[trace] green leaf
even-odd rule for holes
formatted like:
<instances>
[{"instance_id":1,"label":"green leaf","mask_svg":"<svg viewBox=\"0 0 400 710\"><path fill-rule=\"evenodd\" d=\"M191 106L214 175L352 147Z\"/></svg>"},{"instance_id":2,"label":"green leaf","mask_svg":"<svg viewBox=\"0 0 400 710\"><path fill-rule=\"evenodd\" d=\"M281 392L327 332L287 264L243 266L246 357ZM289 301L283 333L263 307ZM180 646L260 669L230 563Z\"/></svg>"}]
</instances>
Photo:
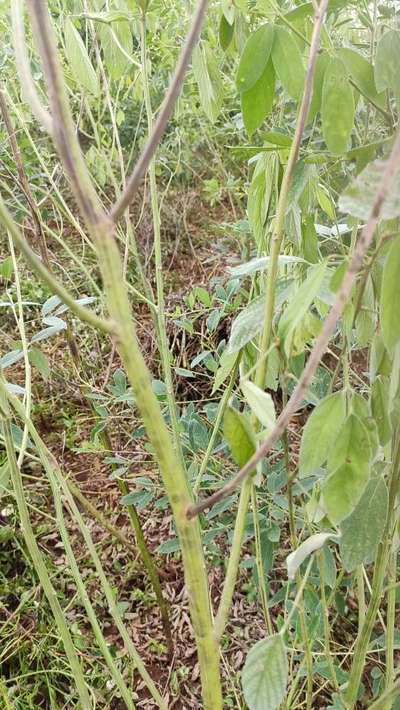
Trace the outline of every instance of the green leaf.
<instances>
[{"instance_id":1,"label":"green leaf","mask_svg":"<svg viewBox=\"0 0 400 710\"><path fill-rule=\"evenodd\" d=\"M358 467L349 463L344 463L324 480L321 487L323 503L329 518L334 524L338 524L352 513L360 499L368 482L369 476L369 466Z\"/></svg>"},{"instance_id":2,"label":"green leaf","mask_svg":"<svg viewBox=\"0 0 400 710\"><path fill-rule=\"evenodd\" d=\"M303 59L298 45L292 34L282 27L278 26L275 29L275 34L272 49L272 58L277 76L281 82L283 87L290 97L297 99L301 98L304 84L304 70Z\"/></svg>"},{"instance_id":3,"label":"green leaf","mask_svg":"<svg viewBox=\"0 0 400 710\"><path fill-rule=\"evenodd\" d=\"M249 91L259 79L263 73L270 56L274 35L274 30L272 25L263 25L250 35L245 45L240 59L236 77L236 84L239 92Z\"/></svg>"},{"instance_id":4,"label":"green leaf","mask_svg":"<svg viewBox=\"0 0 400 710\"><path fill-rule=\"evenodd\" d=\"M264 257L258 257L236 267L229 267L230 276L234 278L238 278L254 274L259 271L264 271L268 268L270 261L269 255ZM307 263L303 258L295 256L282 254L278 256L278 263L279 267L285 267L296 264L303 263Z\"/></svg>"},{"instance_id":5,"label":"green leaf","mask_svg":"<svg viewBox=\"0 0 400 710\"><path fill-rule=\"evenodd\" d=\"M115 80L119 80L131 65L130 57L133 55L133 44L131 31L129 23L123 20L115 21L111 26L103 24L99 27L98 31L104 58L104 62L107 70L111 78Z\"/></svg>"},{"instance_id":6,"label":"green leaf","mask_svg":"<svg viewBox=\"0 0 400 710\"><path fill-rule=\"evenodd\" d=\"M0 263L0 277L1 277L6 280L10 280L13 273L13 263L12 258L13 257L9 256Z\"/></svg>"},{"instance_id":7,"label":"green leaf","mask_svg":"<svg viewBox=\"0 0 400 710\"><path fill-rule=\"evenodd\" d=\"M330 60L329 56L325 51L325 53L318 55L316 62L313 85L313 93L309 111L307 119L307 123L310 123L321 109L322 95L325 72Z\"/></svg>"},{"instance_id":8,"label":"green leaf","mask_svg":"<svg viewBox=\"0 0 400 710\"><path fill-rule=\"evenodd\" d=\"M261 76L248 91L244 91L241 95L241 106L244 125L249 137L260 127L272 109L275 92L275 73L272 61L269 60Z\"/></svg>"},{"instance_id":9,"label":"green leaf","mask_svg":"<svg viewBox=\"0 0 400 710\"><path fill-rule=\"evenodd\" d=\"M322 117L322 130L325 142L329 151L335 154L343 154L347 149L350 136L353 126L355 109L353 91L349 83L346 68L343 62L339 59L331 59L326 69L323 84L321 113Z\"/></svg>"},{"instance_id":10,"label":"green leaf","mask_svg":"<svg viewBox=\"0 0 400 710\"><path fill-rule=\"evenodd\" d=\"M161 543L157 549L157 552L161 554L171 554L176 552L180 550L180 543L178 538L172 538Z\"/></svg>"},{"instance_id":11,"label":"green leaf","mask_svg":"<svg viewBox=\"0 0 400 710\"><path fill-rule=\"evenodd\" d=\"M382 179L382 175L385 169L385 162L380 160L376 160L368 164L366 168L359 174L345 190L342 194L339 200L339 209L343 212L351 215L365 221L367 220L370 214L374 200ZM385 200L381 207L380 218L388 220L400 216L400 175L397 175L392 190Z\"/></svg>"},{"instance_id":12,"label":"green leaf","mask_svg":"<svg viewBox=\"0 0 400 710\"><path fill-rule=\"evenodd\" d=\"M239 467L244 466L254 453L256 448L255 441L255 437L251 425L247 416L228 406L225 414L223 428L224 437L228 443L233 457Z\"/></svg>"},{"instance_id":13,"label":"green leaf","mask_svg":"<svg viewBox=\"0 0 400 710\"><path fill-rule=\"evenodd\" d=\"M234 22L230 24L223 13L220 20L219 33L219 41L222 49L225 51L229 48L234 35Z\"/></svg>"},{"instance_id":14,"label":"green leaf","mask_svg":"<svg viewBox=\"0 0 400 710\"><path fill-rule=\"evenodd\" d=\"M358 469L365 467L369 470L369 466L371 457L371 450L368 432L366 428L358 417L354 414L350 414L344 421L333 446L328 456L328 470L333 471L346 463L351 465Z\"/></svg>"},{"instance_id":15,"label":"green leaf","mask_svg":"<svg viewBox=\"0 0 400 710\"><path fill-rule=\"evenodd\" d=\"M79 33L71 21L67 16L65 23L65 45L66 57L75 81L84 89L96 97L100 95L100 85L95 71L91 63L84 43Z\"/></svg>"},{"instance_id":16,"label":"green leaf","mask_svg":"<svg viewBox=\"0 0 400 710\"><path fill-rule=\"evenodd\" d=\"M303 477L308 476L321 466L326 460L330 450L333 445L344 420L345 420L345 400L343 392L337 392L323 399L316 407L310 416L304 428L301 442L299 466L300 466L300 475Z\"/></svg>"},{"instance_id":17,"label":"green leaf","mask_svg":"<svg viewBox=\"0 0 400 710\"><path fill-rule=\"evenodd\" d=\"M342 47L337 50L337 54L344 63L350 75L363 94L365 96L381 107L385 108L385 95L377 92L374 75L374 68L366 58L356 51L346 47Z\"/></svg>"},{"instance_id":18,"label":"green leaf","mask_svg":"<svg viewBox=\"0 0 400 710\"><path fill-rule=\"evenodd\" d=\"M232 326L230 339L228 345L228 349L230 353L236 353L258 334L262 330L264 319L264 308L265 300L264 296L260 296L253 301L245 308L238 315L233 322Z\"/></svg>"},{"instance_id":19,"label":"green leaf","mask_svg":"<svg viewBox=\"0 0 400 710\"><path fill-rule=\"evenodd\" d=\"M369 402L364 397L358 393L353 393L351 401L351 409L361 421L368 433L369 439L369 443L371 450L371 460L375 457L379 444L379 440L377 426L370 410Z\"/></svg>"},{"instance_id":20,"label":"green leaf","mask_svg":"<svg viewBox=\"0 0 400 710\"><path fill-rule=\"evenodd\" d=\"M387 348L391 352L400 340L400 319L399 315L400 293L400 238L397 238L392 244L387 254L383 270L380 305L382 337ZM397 197L398 202L400 202L398 195Z\"/></svg>"},{"instance_id":21,"label":"green leaf","mask_svg":"<svg viewBox=\"0 0 400 710\"><path fill-rule=\"evenodd\" d=\"M276 420L276 416L274 403L270 394L260 389L256 384L249 380L241 380L241 388L245 398L252 411L258 419L261 424L269 431L273 430Z\"/></svg>"},{"instance_id":22,"label":"green leaf","mask_svg":"<svg viewBox=\"0 0 400 710\"><path fill-rule=\"evenodd\" d=\"M325 261L309 269L306 279L296 291L280 319L278 329L279 337L283 340L286 354L290 353L293 335L296 328L302 320L320 290L323 283L327 267Z\"/></svg>"},{"instance_id":23,"label":"green leaf","mask_svg":"<svg viewBox=\"0 0 400 710\"><path fill-rule=\"evenodd\" d=\"M390 441L392 433L392 427L389 412L389 380L387 377L380 376L376 377L372 386L371 401L371 406L372 414L376 423L378 430L380 442L383 447L386 444Z\"/></svg>"},{"instance_id":24,"label":"green leaf","mask_svg":"<svg viewBox=\"0 0 400 710\"><path fill-rule=\"evenodd\" d=\"M10 477L11 473L10 471L10 467L7 461L0 467L0 500L3 494L9 492Z\"/></svg>"},{"instance_id":25,"label":"green leaf","mask_svg":"<svg viewBox=\"0 0 400 710\"><path fill-rule=\"evenodd\" d=\"M230 374L234 368L237 357L236 352L231 353L225 350L220 360L218 369L216 372L212 392L212 393L216 392Z\"/></svg>"},{"instance_id":26,"label":"green leaf","mask_svg":"<svg viewBox=\"0 0 400 710\"><path fill-rule=\"evenodd\" d=\"M208 46L204 44L195 48L192 59L192 68L199 90L200 99L204 112L213 124L216 120L220 111L222 103L222 85L220 73L215 63L215 59Z\"/></svg>"},{"instance_id":27,"label":"green leaf","mask_svg":"<svg viewBox=\"0 0 400 710\"><path fill-rule=\"evenodd\" d=\"M294 580L297 571L300 567L304 560L316 551L322 548L326 542L330 539L334 540L337 539L337 535L330 533L316 533L303 542L298 548L287 556L286 562L289 580Z\"/></svg>"},{"instance_id":28,"label":"green leaf","mask_svg":"<svg viewBox=\"0 0 400 710\"><path fill-rule=\"evenodd\" d=\"M288 667L287 656L283 640L280 635L275 635L260 641L253 646L249 652L242 673L242 684L244 696L249 710L276 710L282 702L285 696L288 673Z\"/></svg>"},{"instance_id":29,"label":"green leaf","mask_svg":"<svg viewBox=\"0 0 400 710\"><path fill-rule=\"evenodd\" d=\"M345 569L351 573L360 564L372 562L375 557L378 543L382 538L386 522L388 506L388 491L383 477L379 476L370 479L360 500L351 515L344 520L341 525L340 551Z\"/></svg>"},{"instance_id":30,"label":"green leaf","mask_svg":"<svg viewBox=\"0 0 400 710\"><path fill-rule=\"evenodd\" d=\"M376 87L379 92L389 89L397 93L400 92L400 75L399 71L400 61L400 32L396 30L390 30L383 35L378 43L375 64L375 79Z\"/></svg>"},{"instance_id":31,"label":"green leaf","mask_svg":"<svg viewBox=\"0 0 400 710\"><path fill-rule=\"evenodd\" d=\"M44 353L40 350L36 348L30 348L28 355L30 363L39 371L45 380L49 379L50 373L50 367L48 359Z\"/></svg>"}]
</instances>

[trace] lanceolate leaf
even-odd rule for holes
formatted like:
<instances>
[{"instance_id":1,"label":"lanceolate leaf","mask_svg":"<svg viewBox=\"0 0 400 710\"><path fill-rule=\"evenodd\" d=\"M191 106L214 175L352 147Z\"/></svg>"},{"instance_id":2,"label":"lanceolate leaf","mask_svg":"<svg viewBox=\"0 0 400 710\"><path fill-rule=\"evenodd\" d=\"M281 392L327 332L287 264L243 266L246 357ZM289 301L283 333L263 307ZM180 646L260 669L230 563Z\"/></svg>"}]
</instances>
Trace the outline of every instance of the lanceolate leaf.
<instances>
[{"instance_id":1,"label":"lanceolate leaf","mask_svg":"<svg viewBox=\"0 0 400 710\"><path fill-rule=\"evenodd\" d=\"M250 35L247 41L241 56L237 72L236 81L237 87L239 92L247 91L253 87L263 73L269 59L274 35L274 28L270 25L263 25Z\"/></svg>"},{"instance_id":2,"label":"lanceolate leaf","mask_svg":"<svg viewBox=\"0 0 400 710\"><path fill-rule=\"evenodd\" d=\"M378 429L380 442L383 446L389 442L392 434L392 427L389 414L389 378L381 376L376 377L372 386L371 405L372 413Z\"/></svg>"},{"instance_id":3,"label":"lanceolate leaf","mask_svg":"<svg viewBox=\"0 0 400 710\"><path fill-rule=\"evenodd\" d=\"M324 506L330 520L335 524L339 523L351 514L359 501L364 491L369 479L369 467L365 466L359 467L350 463L344 463L324 480L321 487Z\"/></svg>"},{"instance_id":4,"label":"lanceolate leaf","mask_svg":"<svg viewBox=\"0 0 400 710\"><path fill-rule=\"evenodd\" d=\"M382 36L378 44L375 65L375 81L378 92L388 89L396 92L400 92L400 75L399 71L400 61L400 32L396 30L390 30Z\"/></svg>"},{"instance_id":5,"label":"lanceolate leaf","mask_svg":"<svg viewBox=\"0 0 400 710\"><path fill-rule=\"evenodd\" d=\"M102 25L99 29L99 35L104 56L104 61L108 72L112 79L118 80L129 68L131 64L129 60L133 53L133 44L131 31L129 22L122 20L114 22L110 26Z\"/></svg>"},{"instance_id":6,"label":"lanceolate leaf","mask_svg":"<svg viewBox=\"0 0 400 710\"><path fill-rule=\"evenodd\" d=\"M276 417L274 403L270 394L262 390L254 383L249 380L241 380L241 388L245 398L249 406L260 422L267 430L272 430L274 426Z\"/></svg>"},{"instance_id":7,"label":"lanceolate leaf","mask_svg":"<svg viewBox=\"0 0 400 710\"><path fill-rule=\"evenodd\" d=\"M311 474L325 462L332 447L345 418L345 400L342 391L328 396L319 403L309 418L303 432L300 451L300 475L304 477Z\"/></svg>"},{"instance_id":8,"label":"lanceolate leaf","mask_svg":"<svg viewBox=\"0 0 400 710\"><path fill-rule=\"evenodd\" d=\"M295 99L300 99L303 89L305 74L303 60L298 44L291 33L282 27L275 27L275 33L272 51L272 58L276 73L284 88L288 95Z\"/></svg>"},{"instance_id":9,"label":"lanceolate leaf","mask_svg":"<svg viewBox=\"0 0 400 710\"><path fill-rule=\"evenodd\" d=\"M248 654L242 673L242 684L244 696L249 710L274 710L279 707L285 695L288 672L287 656L283 640L280 635L275 635L260 641L253 646Z\"/></svg>"},{"instance_id":10,"label":"lanceolate leaf","mask_svg":"<svg viewBox=\"0 0 400 710\"><path fill-rule=\"evenodd\" d=\"M223 428L224 436L228 443L233 457L239 467L244 466L254 453L256 448L255 443L255 437L249 420L247 416L228 406L225 414Z\"/></svg>"},{"instance_id":11,"label":"lanceolate leaf","mask_svg":"<svg viewBox=\"0 0 400 710\"><path fill-rule=\"evenodd\" d=\"M310 268L306 279L296 291L295 295L289 303L282 316L279 322L278 332L285 344L285 352L289 354L291 342L291 338L297 326L304 317L313 301L319 292L324 280L326 269L326 264L322 263Z\"/></svg>"},{"instance_id":12,"label":"lanceolate leaf","mask_svg":"<svg viewBox=\"0 0 400 710\"><path fill-rule=\"evenodd\" d=\"M375 556L377 546L382 537L386 521L388 505L388 494L386 485L383 476L378 476L370 479L361 498L352 514L341 523L341 534L340 547L343 563L347 571L352 572L358 565L372 561Z\"/></svg>"},{"instance_id":13,"label":"lanceolate leaf","mask_svg":"<svg viewBox=\"0 0 400 710\"><path fill-rule=\"evenodd\" d=\"M207 46L197 46L193 53L192 64L193 72L198 85L201 103L204 111L211 122L215 122L219 114L222 102L222 92L221 79L218 71L215 65L215 60Z\"/></svg>"},{"instance_id":14,"label":"lanceolate leaf","mask_svg":"<svg viewBox=\"0 0 400 710\"><path fill-rule=\"evenodd\" d=\"M338 54L344 63L350 75L364 95L372 100L378 105L384 108L385 104L385 95L377 92L374 75L374 68L366 58L354 50L346 47L343 47L338 50Z\"/></svg>"},{"instance_id":15,"label":"lanceolate leaf","mask_svg":"<svg viewBox=\"0 0 400 710\"><path fill-rule=\"evenodd\" d=\"M73 77L78 84L96 97L100 95L100 85L95 71L91 63L84 43L79 33L69 18L67 17L65 23L65 43L66 55Z\"/></svg>"},{"instance_id":16,"label":"lanceolate leaf","mask_svg":"<svg viewBox=\"0 0 400 710\"><path fill-rule=\"evenodd\" d=\"M241 105L244 124L247 132L250 137L262 124L272 109L275 90L275 73L272 61L269 60L261 76L249 90L241 93Z\"/></svg>"},{"instance_id":17,"label":"lanceolate leaf","mask_svg":"<svg viewBox=\"0 0 400 710\"><path fill-rule=\"evenodd\" d=\"M325 72L330 60L327 52L318 55L316 62L313 85L313 93L307 121L308 122L312 121L317 113L321 108L322 94Z\"/></svg>"},{"instance_id":18,"label":"lanceolate leaf","mask_svg":"<svg viewBox=\"0 0 400 710\"><path fill-rule=\"evenodd\" d=\"M264 319L264 309L265 299L263 295L256 299L237 316L232 325L231 335L228 346L229 352L233 353L238 351L243 347L259 333L262 328Z\"/></svg>"},{"instance_id":19,"label":"lanceolate leaf","mask_svg":"<svg viewBox=\"0 0 400 710\"><path fill-rule=\"evenodd\" d=\"M234 22L230 24L223 13L220 20L219 33L219 39L221 47L225 52L231 43L234 35Z\"/></svg>"},{"instance_id":20,"label":"lanceolate leaf","mask_svg":"<svg viewBox=\"0 0 400 710\"><path fill-rule=\"evenodd\" d=\"M358 417L354 414L350 414L344 422L339 432L334 445L329 453L328 460L328 470L333 471L345 463L350 464L358 469L365 468L369 469L371 455L371 451L368 432Z\"/></svg>"},{"instance_id":21,"label":"lanceolate leaf","mask_svg":"<svg viewBox=\"0 0 400 710\"><path fill-rule=\"evenodd\" d=\"M321 110L322 118L322 129L324 137L328 150L335 154L339 154L343 153L347 150L350 135L353 127L355 110L353 92L348 80L346 68L343 62L339 59L331 59L331 60L325 72L322 95L322 106Z\"/></svg>"},{"instance_id":22,"label":"lanceolate leaf","mask_svg":"<svg viewBox=\"0 0 400 710\"><path fill-rule=\"evenodd\" d=\"M399 311L400 305L400 238L397 238L391 246L386 257L383 273L380 304L381 308L381 322L383 341L390 352L397 344L400 340L400 315ZM397 195L397 201L400 202L399 195Z\"/></svg>"}]
</instances>

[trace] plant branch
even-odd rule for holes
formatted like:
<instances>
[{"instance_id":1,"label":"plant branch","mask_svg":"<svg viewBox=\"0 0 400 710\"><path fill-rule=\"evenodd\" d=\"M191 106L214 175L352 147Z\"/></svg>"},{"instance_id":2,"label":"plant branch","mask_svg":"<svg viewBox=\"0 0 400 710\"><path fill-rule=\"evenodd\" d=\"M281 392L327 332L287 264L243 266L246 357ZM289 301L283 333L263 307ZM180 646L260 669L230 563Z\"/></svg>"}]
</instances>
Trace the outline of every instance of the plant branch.
<instances>
[{"instance_id":1,"label":"plant branch","mask_svg":"<svg viewBox=\"0 0 400 710\"><path fill-rule=\"evenodd\" d=\"M110 212L110 216L114 224L118 221L131 202L137 190L141 180L144 176L155 153L171 116L182 86L186 70L190 60L192 52L198 40L209 0L200 0L183 48L175 70L174 75L160 110L152 132L141 155L138 160L122 194Z\"/></svg>"},{"instance_id":2,"label":"plant branch","mask_svg":"<svg viewBox=\"0 0 400 710\"><path fill-rule=\"evenodd\" d=\"M92 311L76 302L73 296L54 276L36 255L27 243L9 212L0 195L0 220L9 232L14 243L22 253L27 263L35 273L50 289L54 294L58 295L62 302L81 320L101 331L111 335L115 334L116 329L114 323L98 316Z\"/></svg>"},{"instance_id":3,"label":"plant branch","mask_svg":"<svg viewBox=\"0 0 400 710\"><path fill-rule=\"evenodd\" d=\"M38 121L50 135L53 131L53 121L50 115L42 105L36 90L34 81L32 77L29 60L26 48L24 25L24 8L22 0L12 0L11 5L11 14L13 30L12 34L14 45L15 58L20 81L24 91L24 95L34 115Z\"/></svg>"},{"instance_id":4,"label":"plant branch","mask_svg":"<svg viewBox=\"0 0 400 710\"><path fill-rule=\"evenodd\" d=\"M327 347L336 325L349 297L354 283L373 238L379 220L383 205L393 186L395 179L400 167L400 132L399 132L383 172L382 179L375 196L367 222L363 229L355 249L347 271L344 277L333 304L326 318L322 329L309 356L306 366L290 399L277 420L275 428L243 468L237 473L235 477L219 490L208 498L188 508L186 516L190 519L232 493L264 457L274 444L282 435L294 414L302 402L320 361Z\"/></svg>"}]
</instances>

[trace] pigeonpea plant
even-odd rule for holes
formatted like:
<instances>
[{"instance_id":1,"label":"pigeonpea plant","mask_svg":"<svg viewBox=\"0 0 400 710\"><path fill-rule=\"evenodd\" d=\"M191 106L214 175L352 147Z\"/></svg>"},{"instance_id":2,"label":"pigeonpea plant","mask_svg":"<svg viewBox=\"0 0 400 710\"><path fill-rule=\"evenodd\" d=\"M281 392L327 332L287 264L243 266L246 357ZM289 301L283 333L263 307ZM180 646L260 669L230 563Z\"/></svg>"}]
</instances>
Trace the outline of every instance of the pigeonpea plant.
<instances>
[{"instance_id":1,"label":"pigeonpea plant","mask_svg":"<svg viewBox=\"0 0 400 710\"><path fill-rule=\"evenodd\" d=\"M29 23L43 74L47 109L32 77L22 1L12 0L13 40L20 81L32 113L53 142L82 222L80 229L93 250L101 279L98 311L76 298L50 270L43 239L40 258L28 243L4 199L0 198L0 218L8 237L17 280L16 248L32 271L75 317L112 341L132 391L173 516L182 560L200 671L203 708L217 710L224 706L220 662L251 504L259 593L265 620L265 637L249 650L241 677L245 702L253 710L295 707L303 675L289 672L295 662L306 675L305 705L313 708L314 638L306 613L305 593L318 568L324 644L334 707L355 708L358 699L369 646L383 597L386 601L384 689L371 707L391 707L399 688L394 662L400 461L399 396L400 321L398 314L400 256L399 219L400 135L396 131L399 91L400 32L377 24L377 10L340 0L323 0L287 7L272 1L257 3L249 25L245 0L222 2L209 10L219 16L218 39L240 100L242 128L256 144L244 147L255 165L248 190L247 216L255 257L231 269L231 277L248 285L248 303L235 318L215 376L215 391L230 379L220 399L206 453L194 481L190 475L176 396L167 330L156 154L175 107L190 61L204 112L215 122L223 105L223 81L214 54L216 36L208 26L200 39L208 2L199 0L168 89L154 120L151 66L148 43L152 4L144 0L105 10L100 3L83 3L80 12L67 12L60 27L43 0L27 0ZM63 519L63 500L77 522L99 578L108 608L131 659L158 707L167 705L129 636L91 537L61 469L40 438L31 416L30 344L25 336L21 294L17 287L22 356L27 370L24 403L2 377L0 410L11 478L27 545L62 638L83 708L93 707L83 669L32 530L21 471L28 440L32 440L52 490L60 532L79 593L100 650L127 707L135 707L127 682L110 654L79 569ZM285 465L290 548L286 561L289 584L282 617L273 619L262 551L262 518L259 501L267 482L265 460L280 444ZM64 64L83 95L108 102L122 172L111 207L92 179L77 134ZM360 621L345 682L331 650L326 548L338 554L343 573L354 573ZM147 121L147 139L131 173L126 173L110 86L131 64L139 72ZM222 590L217 609L212 608L201 524L203 512L226 502L236 491L240 492ZM143 300L152 314L166 392L166 414L162 409L136 329L124 249L131 242ZM155 292L146 276L130 217L133 200L146 174L149 180L153 231ZM217 440L223 436L240 471L207 496L203 481ZM344 44L339 15L344 8L372 37L368 51ZM298 459L291 460L288 431L292 419L305 405L314 407L302 431ZM323 377L325 353L335 359L335 369L322 396L313 390L316 377ZM352 377L352 352L368 348L367 377ZM296 486L310 497L304 515L308 534L297 524ZM16 417L23 425L23 437L17 458L11 425ZM368 597L365 591L365 565L374 565ZM283 406L277 415L271 393L279 387ZM151 560L146 565L157 591L158 579ZM341 168L333 188L328 174L338 164ZM147 549L138 525L135 530L142 553ZM134 52L131 29L134 25L140 52ZM322 213L332 222L331 228L315 220ZM373 140L368 140L373 115L376 121ZM262 133L272 115L278 123Z\"/></svg>"}]
</instances>

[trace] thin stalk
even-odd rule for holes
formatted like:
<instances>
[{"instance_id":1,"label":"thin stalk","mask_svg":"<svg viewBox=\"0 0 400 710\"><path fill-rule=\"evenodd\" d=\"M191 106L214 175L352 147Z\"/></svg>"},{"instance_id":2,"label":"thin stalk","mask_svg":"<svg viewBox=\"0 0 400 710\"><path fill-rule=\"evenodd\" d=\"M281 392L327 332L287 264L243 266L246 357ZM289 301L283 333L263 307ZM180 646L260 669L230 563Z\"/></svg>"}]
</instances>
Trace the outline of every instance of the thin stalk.
<instances>
[{"instance_id":1,"label":"thin stalk","mask_svg":"<svg viewBox=\"0 0 400 710\"><path fill-rule=\"evenodd\" d=\"M129 691L110 651L97 619L96 613L91 603L74 554L72 548L66 526L59 487L52 471L51 473L50 480L55 506L58 525L70 568L76 583L79 595L94 633L99 648L106 662L116 686L119 690L128 710L135 710L135 706L132 699L132 693ZM48 467L49 474L52 467Z\"/></svg>"},{"instance_id":2,"label":"thin stalk","mask_svg":"<svg viewBox=\"0 0 400 710\"><path fill-rule=\"evenodd\" d=\"M113 236L113 224L103 212L85 165L75 132L58 55L54 32L45 3L28 0L28 5L47 83L54 124L54 139L60 156L70 180L77 203L85 220L88 231L95 245L109 313L116 326L116 345L135 396L136 402L159 465L166 492L170 501L181 546L192 621L197 647L202 686L204 710L220 710L222 706L218 648L214 640L204 555L198 521L189 521L187 511L192 501L185 471L176 452L157 399L152 389L151 376L139 346L127 291L123 277L123 266L118 247Z\"/></svg>"},{"instance_id":3,"label":"thin stalk","mask_svg":"<svg viewBox=\"0 0 400 710\"><path fill-rule=\"evenodd\" d=\"M386 708L392 708L393 702L400 694L400 679L398 679L390 689L385 690L383 694L373 703L369 706L368 710L386 710Z\"/></svg>"},{"instance_id":4,"label":"thin stalk","mask_svg":"<svg viewBox=\"0 0 400 710\"><path fill-rule=\"evenodd\" d=\"M9 409L2 392L0 413L2 420L3 430L11 476L18 508L24 539L42 587L48 601L58 628L75 681L81 703L84 710L90 710L92 706L81 664L66 622L63 611L58 600L56 592L50 580L47 569L40 552L30 520L24 493L22 479L15 453L11 429Z\"/></svg>"},{"instance_id":5,"label":"thin stalk","mask_svg":"<svg viewBox=\"0 0 400 710\"><path fill-rule=\"evenodd\" d=\"M389 557L388 572L388 581L390 588L387 594L387 612L386 635L386 662L385 685L385 690L389 690L393 686L395 675L394 642L395 629L396 625L396 592L397 556L397 552L392 550ZM388 703L385 710L390 710L392 703Z\"/></svg>"},{"instance_id":6,"label":"thin stalk","mask_svg":"<svg viewBox=\"0 0 400 710\"><path fill-rule=\"evenodd\" d=\"M167 642L168 647L169 657L173 658L174 649L169 614L169 605L163 594L160 577L152 555L148 547L143 531L142 525L135 506L131 504L126 506L133 530L134 530L139 553L149 577L160 611L163 627ZM123 495L127 495L130 491L126 481L119 479L118 484L120 490Z\"/></svg>"},{"instance_id":7,"label":"thin stalk","mask_svg":"<svg viewBox=\"0 0 400 710\"><path fill-rule=\"evenodd\" d=\"M3 224L10 233L14 243L24 256L26 262L43 283L45 283L54 294L58 295L62 302L69 307L72 312L81 320L101 331L112 335L114 331L114 325L109 321L98 316L91 310L77 303L75 298L70 293L54 276L46 267L27 244L18 227L12 218L3 201L0 195L0 219Z\"/></svg>"},{"instance_id":8,"label":"thin stalk","mask_svg":"<svg viewBox=\"0 0 400 710\"><path fill-rule=\"evenodd\" d=\"M109 612L123 640L128 652L150 692L160 708L166 710L166 705L148 673L128 633L117 605L114 593L108 581L88 528L82 517L67 483L53 455L48 451L31 420L26 418L23 407L17 397L6 392L4 385L0 380L0 396L6 397L11 403L14 409L28 427L29 433L37 448L43 466L50 481L55 479L60 487L72 513L76 520L96 569L99 580L107 601Z\"/></svg>"},{"instance_id":9,"label":"thin stalk","mask_svg":"<svg viewBox=\"0 0 400 710\"><path fill-rule=\"evenodd\" d=\"M251 485L251 496L253 519L255 542L255 554L259 587L260 594L264 618L266 623L267 629L269 633L273 633L273 628L268 605L268 596L266 586L261 543L258 506L257 499L257 493L253 478L250 479Z\"/></svg>"},{"instance_id":10,"label":"thin stalk","mask_svg":"<svg viewBox=\"0 0 400 710\"><path fill-rule=\"evenodd\" d=\"M202 479L204 474L207 469L216 441L223 418L232 393L238 371L240 356L238 356L228 384L219 402L217 413L211 436L209 440L205 454L201 464L199 472L193 487L193 497L196 498L200 489Z\"/></svg>"},{"instance_id":11,"label":"thin stalk","mask_svg":"<svg viewBox=\"0 0 400 710\"><path fill-rule=\"evenodd\" d=\"M278 275L279 256L283 241L289 192L300 150L301 143L312 98L315 67L322 26L328 3L328 0L322 0L316 12L313 33L310 47L309 58L302 101L296 125L295 131L282 181L278 202L273 235L270 247L270 258L266 276L266 293L264 313L264 325L260 345L260 363L256 375L256 383L260 388L264 389L265 380L268 362L268 352L271 340L273 318L275 301L276 283Z\"/></svg>"},{"instance_id":12,"label":"thin stalk","mask_svg":"<svg viewBox=\"0 0 400 710\"><path fill-rule=\"evenodd\" d=\"M360 633L362 628L365 621L366 611L365 589L364 580L364 574L363 565L359 565L356 570L357 597L358 603L358 633Z\"/></svg>"},{"instance_id":13,"label":"thin stalk","mask_svg":"<svg viewBox=\"0 0 400 710\"><path fill-rule=\"evenodd\" d=\"M160 213L155 161L153 156L148 168L150 185L150 192L153 228L157 306L157 321L160 353L166 389L169 413L171 421L174 441L176 450L184 467L184 461L180 437L180 428L176 403L174 395L171 361L166 326L164 285L162 256L161 233ZM150 80L148 70L146 17L143 12L141 23L141 56L143 80L143 86L148 129L148 135L151 136L153 131L153 114L150 91Z\"/></svg>"},{"instance_id":14,"label":"thin stalk","mask_svg":"<svg viewBox=\"0 0 400 710\"><path fill-rule=\"evenodd\" d=\"M131 553L137 554L137 549L130 541L121 530L108 521L105 517L84 495L76 484L70 479L66 479L69 488L72 494L92 517L117 540L123 544L125 548L130 550Z\"/></svg>"},{"instance_id":15,"label":"thin stalk","mask_svg":"<svg viewBox=\"0 0 400 710\"><path fill-rule=\"evenodd\" d=\"M21 189L23 190L29 207L33 222L36 239L40 252L43 263L49 268L49 261L46 241L42 226L40 214L38 207L34 199L29 183L15 133L8 107L5 93L0 84L0 109L7 131L14 159L16 165Z\"/></svg>"},{"instance_id":16,"label":"thin stalk","mask_svg":"<svg viewBox=\"0 0 400 710\"><path fill-rule=\"evenodd\" d=\"M391 474L390 483L388 516L382 540L379 546L374 570L370 600L363 625L356 642L348 686L344 698L347 710L352 710L355 705L364 668L368 645L375 623L381 600L386 572L390 553L395 515L395 504L400 482L400 436L397 434L394 448L395 454Z\"/></svg>"},{"instance_id":17,"label":"thin stalk","mask_svg":"<svg viewBox=\"0 0 400 710\"><path fill-rule=\"evenodd\" d=\"M317 554L320 579L321 599L323 611L324 641L324 649L328 664L331 676L331 682L334 689L337 693L339 691L339 687L337 679L331 651L331 633L329 615L329 609L326 596L325 585L325 561L323 552L319 551Z\"/></svg>"},{"instance_id":18,"label":"thin stalk","mask_svg":"<svg viewBox=\"0 0 400 710\"><path fill-rule=\"evenodd\" d=\"M230 553L224 584L214 624L214 637L219 644L227 622L237 576L241 552L241 548L252 486L252 481L248 478L242 487L238 507Z\"/></svg>"}]
</instances>

